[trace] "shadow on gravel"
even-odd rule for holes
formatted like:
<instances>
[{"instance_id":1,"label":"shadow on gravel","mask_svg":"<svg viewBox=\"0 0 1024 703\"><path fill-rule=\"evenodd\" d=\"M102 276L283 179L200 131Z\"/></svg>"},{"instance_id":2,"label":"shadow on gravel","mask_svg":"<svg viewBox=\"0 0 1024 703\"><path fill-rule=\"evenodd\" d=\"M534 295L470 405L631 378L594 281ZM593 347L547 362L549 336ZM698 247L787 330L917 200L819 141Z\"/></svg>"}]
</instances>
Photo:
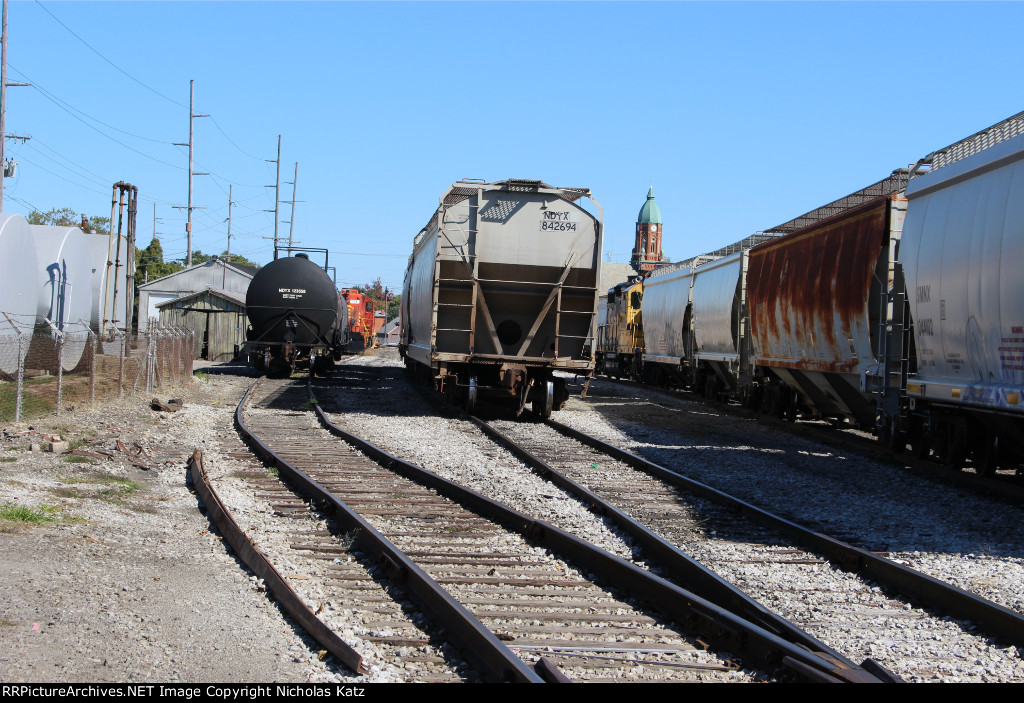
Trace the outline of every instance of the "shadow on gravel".
<instances>
[{"instance_id":1,"label":"shadow on gravel","mask_svg":"<svg viewBox=\"0 0 1024 703\"><path fill-rule=\"evenodd\" d=\"M193 362L193 375L200 373L204 373L212 376L225 375L230 375L257 378L263 375L262 372L258 371L244 363L236 361L221 362L213 363L197 360Z\"/></svg>"},{"instance_id":2,"label":"shadow on gravel","mask_svg":"<svg viewBox=\"0 0 1024 703\"><path fill-rule=\"evenodd\" d=\"M872 551L925 551L954 554L971 553L988 557L1024 558L1024 515L1018 506L986 498L892 465L760 423L753 419L721 412L715 407L650 391L596 381L588 394L592 409L632 442L613 442L646 459L811 528Z\"/></svg>"}]
</instances>

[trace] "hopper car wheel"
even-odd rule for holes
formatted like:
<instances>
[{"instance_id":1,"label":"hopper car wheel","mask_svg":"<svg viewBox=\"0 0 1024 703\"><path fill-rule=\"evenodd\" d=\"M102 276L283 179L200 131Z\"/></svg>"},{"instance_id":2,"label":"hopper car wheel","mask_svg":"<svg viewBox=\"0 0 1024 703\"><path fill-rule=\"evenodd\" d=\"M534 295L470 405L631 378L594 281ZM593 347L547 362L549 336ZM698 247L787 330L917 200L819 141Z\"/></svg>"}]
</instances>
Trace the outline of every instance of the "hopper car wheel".
<instances>
[{"instance_id":1,"label":"hopper car wheel","mask_svg":"<svg viewBox=\"0 0 1024 703\"><path fill-rule=\"evenodd\" d=\"M968 455L968 445L965 428L955 421L947 425L947 434L941 448L940 459L943 464L955 470L962 470Z\"/></svg>"},{"instance_id":2,"label":"hopper car wheel","mask_svg":"<svg viewBox=\"0 0 1024 703\"><path fill-rule=\"evenodd\" d=\"M784 411L784 417L786 421L793 422L797 419L799 404L799 397L797 393L791 390L787 394L787 396Z\"/></svg>"},{"instance_id":3,"label":"hopper car wheel","mask_svg":"<svg viewBox=\"0 0 1024 703\"><path fill-rule=\"evenodd\" d=\"M470 413L474 412L478 398L478 386L476 377L471 377L469 380L469 384L467 389L465 406L465 410Z\"/></svg>"},{"instance_id":4,"label":"hopper car wheel","mask_svg":"<svg viewBox=\"0 0 1024 703\"><path fill-rule=\"evenodd\" d=\"M916 459L921 460L926 458L929 454L930 449L926 432L923 427L917 426L913 428L910 439L911 455Z\"/></svg>"},{"instance_id":5,"label":"hopper car wheel","mask_svg":"<svg viewBox=\"0 0 1024 703\"><path fill-rule=\"evenodd\" d=\"M999 436L988 430L984 430L980 434L973 448L972 457L976 472L981 476L988 477L994 476L999 462Z\"/></svg>"},{"instance_id":6,"label":"hopper car wheel","mask_svg":"<svg viewBox=\"0 0 1024 703\"><path fill-rule=\"evenodd\" d=\"M545 419L550 418L553 410L554 390L554 384L551 380L542 383L540 387L536 389L539 393L533 398L533 412L537 415Z\"/></svg>"},{"instance_id":7,"label":"hopper car wheel","mask_svg":"<svg viewBox=\"0 0 1024 703\"><path fill-rule=\"evenodd\" d=\"M896 417L892 417L888 423L883 424L879 431L878 437L881 444L889 449L896 454L901 454L905 451L907 444L907 435L898 428L898 421Z\"/></svg>"}]
</instances>

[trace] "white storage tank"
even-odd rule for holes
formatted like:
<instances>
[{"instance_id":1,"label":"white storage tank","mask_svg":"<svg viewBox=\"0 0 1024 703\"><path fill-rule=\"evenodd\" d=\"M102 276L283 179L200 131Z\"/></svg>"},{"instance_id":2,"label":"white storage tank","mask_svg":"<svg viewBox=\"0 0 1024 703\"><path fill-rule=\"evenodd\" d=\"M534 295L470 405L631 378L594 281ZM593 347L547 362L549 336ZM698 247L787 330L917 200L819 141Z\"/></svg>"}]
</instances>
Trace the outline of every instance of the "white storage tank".
<instances>
[{"instance_id":1,"label":"white storage tank","mask_svg":"<svg viewBox=\"0 0 1024 703\"><path fill-rule=\"evenodd\" d=\"M88 320L92 329L102 333L105 321L108 329L111 325L123 327L126 316L125 299L128 286L126 277L127 273L128 255L127 238L123 236L119 237L120 242L109 235L86 233L84 237L90 253L90 261L92 277L90 316Z\"/></svg>"},{"instance_id":2,"label":"white storage tank","mask_svg":"<svg viewBox=\"0 0 1024 703\"><path fill-rule=\"evenodd\" d=\"M66 372L74 369L82 358L88 339L88 327L92 312L92 269L90 252L85 239L88 235L76 227L30 225L38 260L36 285L38 290L37 312L40 331L51 328L45 320L52 322L53 327L66 335L61 364ZM42 354L47 343L38 338L33 347L33 353L38 346Z\"/></svg>"},{"instance_id":3,"label":"white storage tank","mask_svg":"<svg viewBox=\"0 0 1024 703\"><path fill-rule=\"evenodd\" d=\"M29 339L35 324L39 289L37 279L38 264L36 250L27 220L21 215L0 213L0 312L8 314L0 316L0 374L10 378L16 374L19 362L18 351L18 332L22 332L21 360L27 352Z\"/></svg>"}]
</instances>

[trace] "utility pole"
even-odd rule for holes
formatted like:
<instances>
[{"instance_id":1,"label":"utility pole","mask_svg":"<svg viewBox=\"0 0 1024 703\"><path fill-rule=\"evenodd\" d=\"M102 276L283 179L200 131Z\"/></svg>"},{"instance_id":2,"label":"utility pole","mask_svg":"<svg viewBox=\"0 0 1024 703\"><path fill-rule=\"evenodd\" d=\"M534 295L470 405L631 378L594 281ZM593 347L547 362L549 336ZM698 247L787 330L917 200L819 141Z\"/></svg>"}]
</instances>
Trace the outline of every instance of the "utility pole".
<instances>
[{"instance_id":1,"label":"utility pole","mask_svg":"<svg viewBox=\"0 0 1024 703\"><path fill-rule=\"evenodd\" d=\"M190 101L189 140L188 144L180 143L173 144L179 146L188 146L189 152L188 198L186 231L187 237L187 267L191 267L192 263L193 244L192 229L192 210L197 208L193 206L193 175L210 175L207 173L193 172L193 159L194 137L193 120L197 117L207 117L207 114L194 114L194 80L190 80ZM174 207L181 209L179 205Z\"/></svg>"},{"instance_id":2,"label":"utility pole","mask_svg":"<svg viewBox=\"0 0 1024 703\"><path fill-rule=\"evenodd\" d=\"M229 205L227 221L227 247L225 265L230 263L231 219L233 193L233 185L229 183ZM223 269L222 282L222 289L226 287L226 265Z\"/></svg>"},{"instance_id":3,"label":"utility pole","mask_svg":"<svg viewBox=\"0 0 1024 703\"><path fill-rule=\"evenodd\" d=\"M289 222L290 226L289 233L289 247L293 247L293 236L295 213L296 196L297 186L297 177L298 165L296 161L295 166L295 172L294 179L292 183L293 187L293 194L291 202L290 200L291 208L291 217Z\"/></svg>"},{"instance_id":4,"label":"utility pole","mask_svg":"<svg viewBox=\"0 0 1024 703\"><path fill-rule=\"evenodd\" d=\"M281 135L278 136L277 160L265 160L276 163L277 167L276 172L276 181L274 186L264 186L275 188L275 207L273 211L275 216L274 225L274 253L275 259L277 258L278 240L279 187L280 185L280 162L281 140ZM268 209L264 211L270 212Z\"/></svg>"},{"instance_id":5,"label":"utility pole","mask_svg":"<svg viewBox=\"0 0 1024 703\"><path fill-rule=\"evenodd\" d=\"M8 0L2 0L2 20L0 20L0 30L3 34L0 38L0 212L3 212L3 180L6 176L6 162L4 156L4 150L6 138L5 122L7 102L6 97L6 86L29 86L29 83L7 83L8 9ZM20 139L28 139L25 137L13 137Z\"/></svg>"},{"instance_id":6,"label":"utility pole","mask_svg":"<svg viewBox=\"0 0 1024 703\"><path fill-rule=\"evenodd\" d=\"M158 220L156 212L157 203L153 203L153 231L152 240L157 240L159 234L157 230L157 224ZM148 266L152 263L148 258L144 266L144 283L148 283Z\"/></svg>"}]
</instances>

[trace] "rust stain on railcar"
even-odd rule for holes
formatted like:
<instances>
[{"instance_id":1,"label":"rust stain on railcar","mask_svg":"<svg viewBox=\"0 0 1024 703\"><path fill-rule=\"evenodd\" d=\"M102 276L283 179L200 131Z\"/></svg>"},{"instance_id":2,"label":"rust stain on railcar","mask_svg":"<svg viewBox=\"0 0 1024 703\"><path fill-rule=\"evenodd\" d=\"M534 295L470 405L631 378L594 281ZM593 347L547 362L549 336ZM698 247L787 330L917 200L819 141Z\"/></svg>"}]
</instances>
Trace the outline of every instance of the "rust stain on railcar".
<instances>
[{"instance_id":1,"label":"rust stain on railcar","mask_svg":"<svg viewBox=\"0 0 1024 703\"><path fill-rule=\"evenodd\" d=\"M857 350L871 349L868 304L873 273L887 233L888 197L757 247L750 252L748 279L748 299L751 312L751 326L757 352L755 360L760 365L843 373L856 371L859 363L869 361L859 358Z\"/></svg>"}]
</instances>

